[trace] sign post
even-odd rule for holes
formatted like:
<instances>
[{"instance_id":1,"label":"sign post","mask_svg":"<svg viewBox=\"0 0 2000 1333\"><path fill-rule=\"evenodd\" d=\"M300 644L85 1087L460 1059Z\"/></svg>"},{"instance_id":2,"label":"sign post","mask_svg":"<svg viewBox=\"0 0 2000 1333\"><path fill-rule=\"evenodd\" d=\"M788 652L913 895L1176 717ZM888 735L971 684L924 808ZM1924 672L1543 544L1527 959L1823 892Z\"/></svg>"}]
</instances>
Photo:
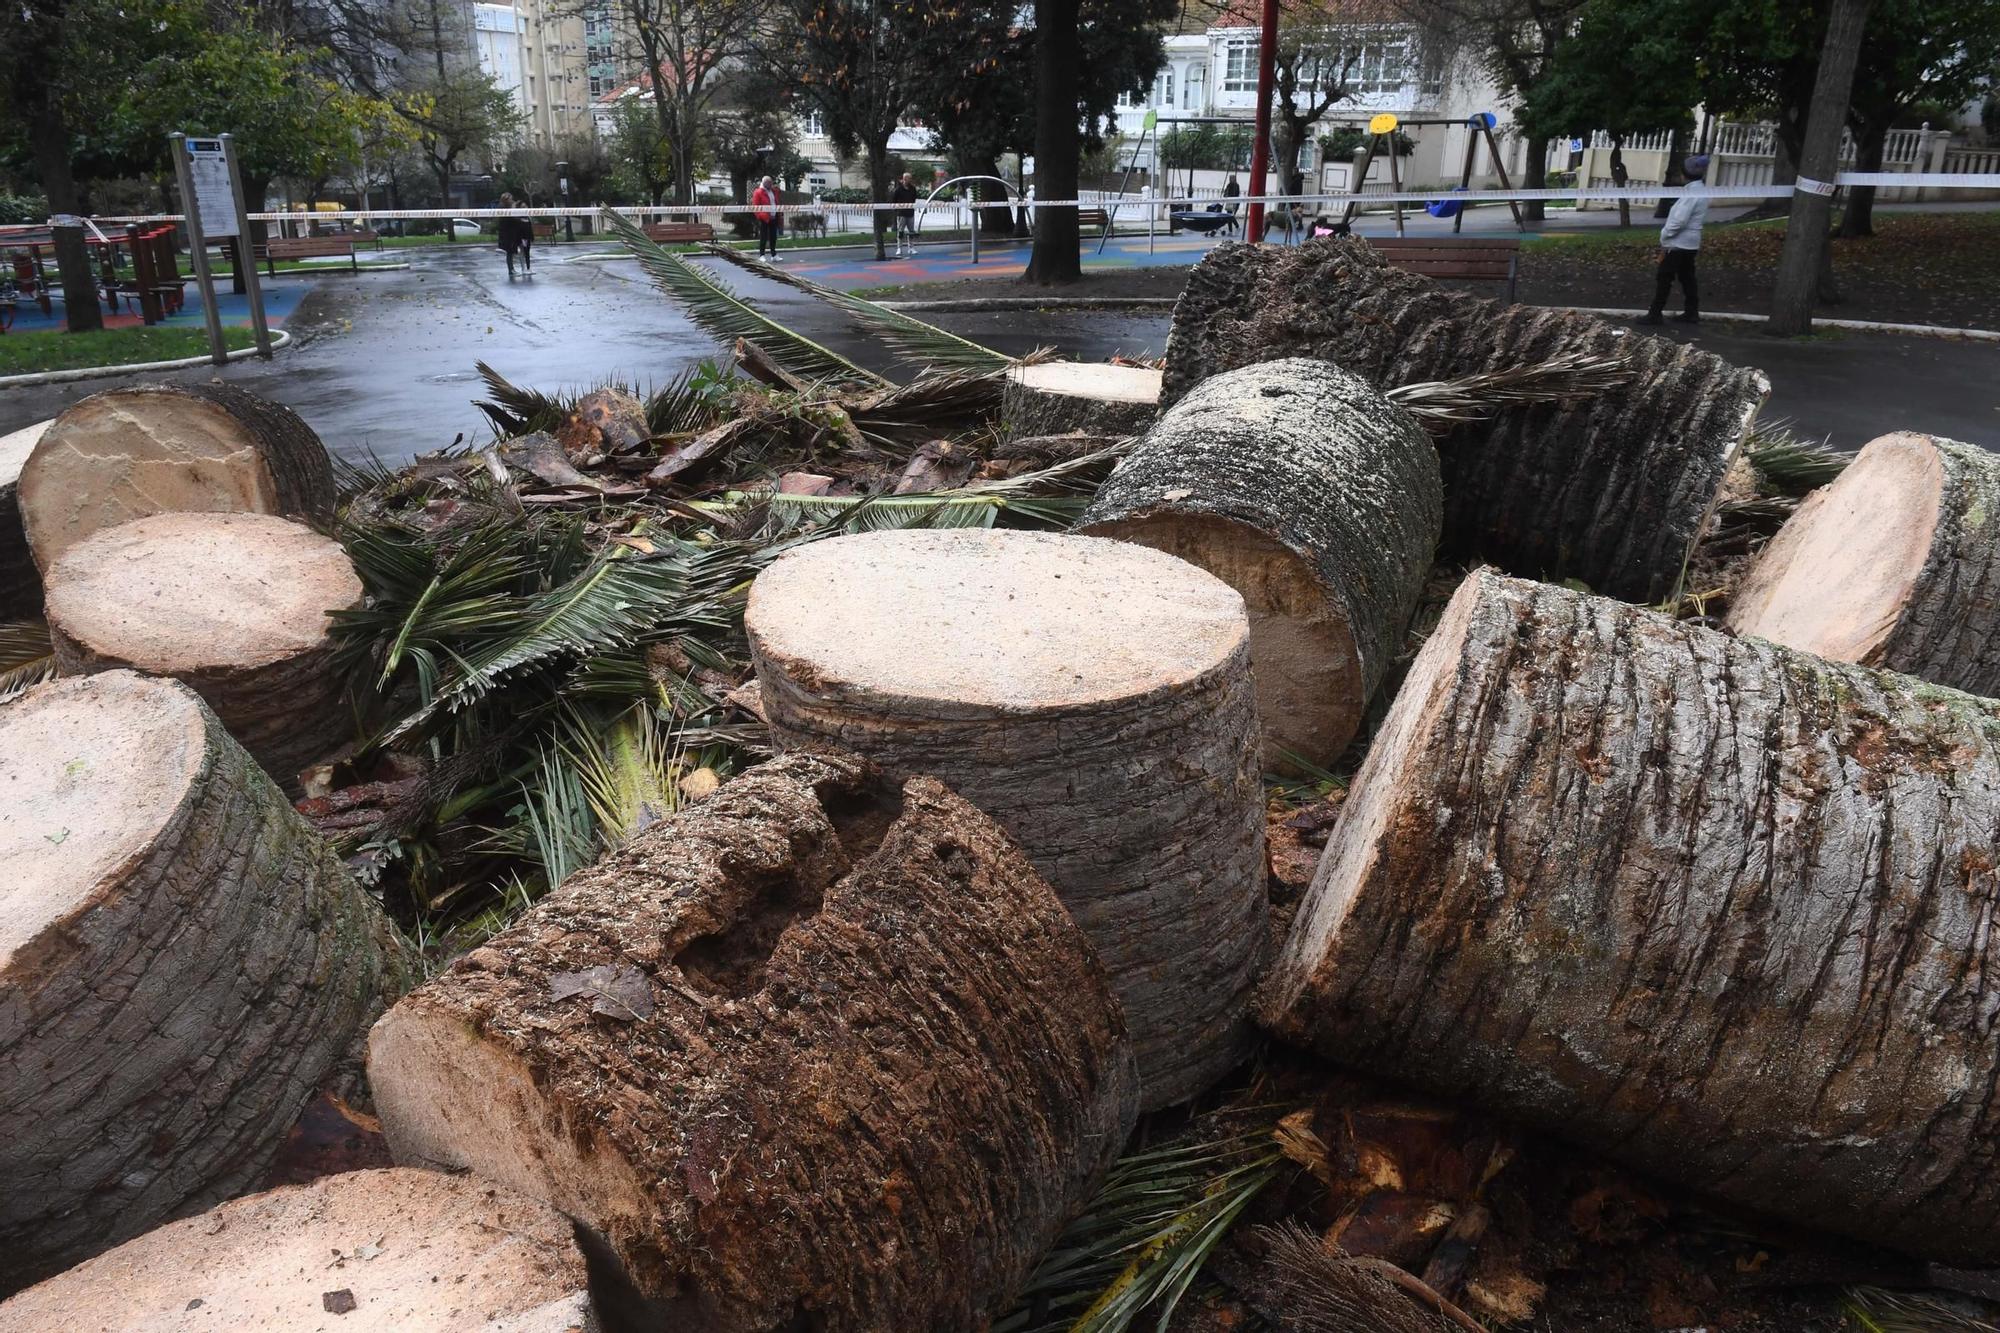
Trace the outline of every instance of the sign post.
<instances>
[{"instance_id":1,"label":"sign post","mask_svg":"<svg viewBox=\"0 0 2000 1333\"><path fill-rule=\"evenodd\" d=\"M213 277L207 254L208 225L234 228L233 209L214 207L212 184L207 190L207 200L198 188L193 147L195 142L215 143L211 141L191 141L181 132L169 134L170 149L189 239L192 260L202 301L213 361L218 365L227 364L227 350L224 342Z\"/></svg>"},{"instance_id":2,"label":"sign post","mask_svg":"<svg viewBox=\"0 0 2000 1333\"><path fill-rule=\"evenodd\" d=\"M271 341L255 258L252 230L249 223L233 136L225 133L219 136L230 193L235 224L237 261L244 277L256 347L260 357L268 360L272 355Z\"/></svg>"}]
</instances>

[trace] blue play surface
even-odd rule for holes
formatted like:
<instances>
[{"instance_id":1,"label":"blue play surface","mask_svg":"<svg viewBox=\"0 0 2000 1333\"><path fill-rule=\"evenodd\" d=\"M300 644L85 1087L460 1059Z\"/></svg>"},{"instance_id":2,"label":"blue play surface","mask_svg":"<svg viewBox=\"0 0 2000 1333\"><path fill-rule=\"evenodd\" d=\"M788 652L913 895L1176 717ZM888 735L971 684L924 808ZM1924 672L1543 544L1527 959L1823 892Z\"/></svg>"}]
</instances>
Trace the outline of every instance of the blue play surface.
<instances>
[{"instance_id":1,"label":"blue play surface","mask_svg":"<svg viewBox=\"0 0 2000 1333\"><path fill-rule=\"evenodd\" d=\"M314 275L303 275L263 276L262 289L267 321L272 330L281 328L309 289ZM59 290L52 297L52 313L45 315L36 302L23 296L19 303L12 332L66 328L65 307ZM154 327L206 327L199 287L190 275L183 308ZM225 326L250 327L248 297L229 293L227 279L218 283L218 311ZM140 327L143 323L135 305L121 299L115 312L99 293L106 328Z\"/></svg>"}]
</instances>

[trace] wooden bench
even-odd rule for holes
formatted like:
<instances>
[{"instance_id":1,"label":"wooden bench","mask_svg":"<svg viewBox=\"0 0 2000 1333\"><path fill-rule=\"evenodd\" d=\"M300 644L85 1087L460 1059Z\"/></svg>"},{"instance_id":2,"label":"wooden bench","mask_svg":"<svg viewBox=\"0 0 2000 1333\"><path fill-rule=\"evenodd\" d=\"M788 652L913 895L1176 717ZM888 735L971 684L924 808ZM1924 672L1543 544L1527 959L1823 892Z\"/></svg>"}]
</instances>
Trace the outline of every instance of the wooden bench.
<instances>
[{"instance_id":1,"label":"wooden bench","mask_svg":"<svg viewBox=\"0 0 2000 1333\"><path fill-rule=\"evenodd\" d=\"M646 223L643 229L648 238L659 244L701 243L715 240L715 231L711 224L700 222L662 222Z\"/></svg>"},{"instance_id":2,"label":"wooden bench","mask_svg":"<svg viewBox=\"0 0 2000 1333\"><path fill-rule=\"evenodd\" d=\"M1399 269L1435 279L1501 282L1505 285L1505 302L1515 303L1521 241L1517 238L1469 238L1458 236L1435 237L1367 238L1389 264Z\"/></svg>"},{"instance_id":3,"label":"wooden bench","mask_svg":"<svg viewBox=\"0 0 2000 1333\"><path fill-rule=\"evenodd\" d=\"M281 259L287 260L345 255L350 261L351 270L359 272L353 234L295 237L272 237L265 246L259 247L260 255L267 263L271 276L276 276L276 264Z\"/></svg>"},{"instance_id":4,"label":"wooden bench","mask_svg":"<svg viewBox=\"0 0 2000 1333\"><path fill-rule=\"evenodd\" d=\"M1100 228L1103 234L1109 235L1111 227L1111 220L1109 211L1103 208L1080 208L1078 210L1078 220L1079 228L1092 227Z\"/></svg>"},{"instance_id":5,"label":"wooden bench","mask_svg":"<svg viewBox=\"0 0 2000 1333\"><path fill-rule=\"evenodd\" d=\"M357 244L364 243L372 244L378 250L382 248L382 241L378 232L370 228L357 228L349 233Z\"/></svg>"},{"instance_id":6,"label":"wooden bench","mask_svg":"<svg viewBox=\"0 0 2000 1333\"><path fill-rule=\"evenodd\" d=\"M533 220L532 225L532 236L537 241L553 241L557 224L550 220Z\"/></svg>"}]
</instances>

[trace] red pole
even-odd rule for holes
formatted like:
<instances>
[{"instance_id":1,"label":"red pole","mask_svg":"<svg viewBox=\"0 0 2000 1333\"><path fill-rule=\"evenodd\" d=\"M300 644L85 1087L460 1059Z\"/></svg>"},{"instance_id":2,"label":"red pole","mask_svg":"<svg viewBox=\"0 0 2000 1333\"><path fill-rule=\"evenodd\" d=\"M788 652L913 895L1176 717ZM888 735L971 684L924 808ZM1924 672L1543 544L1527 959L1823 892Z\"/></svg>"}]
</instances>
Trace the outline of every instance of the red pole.
<instances>
[{"instance_id":1,"label":"red pole","mask_svg":"<svg viewBox=\"0 0 2000 1333\"><path fill-rule=\"evenodd\" d=\"M1265 183L1269 162L1269 145L1275 73L1274 66L1278 24L1278 0L1262 0L1257 104L1251 173L1253 198L1266 195ZM1265 205L1259 201L1250 203L1248 211L1248 239L1254 243L1262 240Z\"/></svg>"}]
</instances>

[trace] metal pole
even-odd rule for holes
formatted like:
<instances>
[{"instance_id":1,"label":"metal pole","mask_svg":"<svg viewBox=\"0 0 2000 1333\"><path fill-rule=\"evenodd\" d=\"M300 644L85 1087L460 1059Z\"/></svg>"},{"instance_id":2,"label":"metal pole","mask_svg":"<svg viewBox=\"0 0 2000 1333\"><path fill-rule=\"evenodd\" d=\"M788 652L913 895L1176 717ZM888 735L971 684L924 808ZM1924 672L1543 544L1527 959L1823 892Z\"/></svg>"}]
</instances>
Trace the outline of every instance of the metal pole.
<instances>
[{"instance_id":1,"label":"metal pole","mask_svg":"<svg viewBox=\"0 0 2000 1333\"><path fill-rule=\"evenodd\" d=\"M1265 184L1269 155L1269 142L1275 74L1275 51L1278 28L1278 0L1262 0L1259 54L1259 71L1252 165L1251 169L1253 201L1248 210L1249 240L1253 243L1262 241L1265 206L1261 201L1266 192Z\"/></svg>"},{"instance_id":2,"label":"metal pole","mask_svg":"<svg viewBox=\"0 0 2000 1333\"><path fill-rule=\"evenodd\" d=\"M271 339L255 259L255 253L233 136L226 133L218 136L223 147L230 180L238 228L237 253L246 284L246 292L258 356L268 360L272 353Z\"/></svg>"},{"instance_id":3,"label":"metal pole","mask_svg":"<svg viewBox=\"0 0 2000 1333\"><path fill-rule=\"evenodd\" d=\"M201 228L198 205L194 193L184 134L177 132L168 135L185 222L189 235L191 254L203 303L205 321L211 345L213 362L217 365L227 364L227 353L217 305L214 282L207 254L207 242Z\"/></svg>"}]
</instances>

